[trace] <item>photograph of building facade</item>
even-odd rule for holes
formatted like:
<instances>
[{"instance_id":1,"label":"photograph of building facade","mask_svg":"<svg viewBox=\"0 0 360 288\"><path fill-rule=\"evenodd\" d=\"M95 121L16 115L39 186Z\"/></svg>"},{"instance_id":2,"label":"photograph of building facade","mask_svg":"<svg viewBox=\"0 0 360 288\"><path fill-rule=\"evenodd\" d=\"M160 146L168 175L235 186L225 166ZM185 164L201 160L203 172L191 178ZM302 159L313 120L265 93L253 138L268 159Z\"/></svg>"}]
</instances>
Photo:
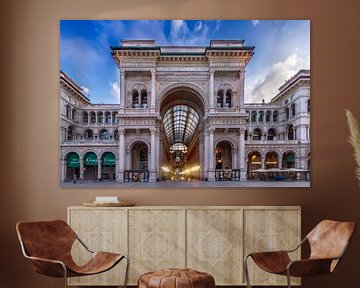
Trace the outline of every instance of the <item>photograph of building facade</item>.
<instances>
[{"instance_id":1,"label":"photograph of building facade","mask_svg":"<svg viewBox=\"0 0 360 288\"><path fill-rule=\"evenodd\" d=\"M254 46L246 46L244 40L212 40L209 46L157 46L154 40L122 40L120 46L111 47L113 58L120 72L120 104L92 104L83 91L79 83L64 71L60 71L60 146L61 182L79 182L88 180L122 182L140 182L183 181L206 182L231 181L235 185L244 181L293 180L309 180L310 162L310 70L300 70L283 84L269 102L255 103L245 103L244 90L247 65L254 55Z\"/></svg>"}]
</instances>

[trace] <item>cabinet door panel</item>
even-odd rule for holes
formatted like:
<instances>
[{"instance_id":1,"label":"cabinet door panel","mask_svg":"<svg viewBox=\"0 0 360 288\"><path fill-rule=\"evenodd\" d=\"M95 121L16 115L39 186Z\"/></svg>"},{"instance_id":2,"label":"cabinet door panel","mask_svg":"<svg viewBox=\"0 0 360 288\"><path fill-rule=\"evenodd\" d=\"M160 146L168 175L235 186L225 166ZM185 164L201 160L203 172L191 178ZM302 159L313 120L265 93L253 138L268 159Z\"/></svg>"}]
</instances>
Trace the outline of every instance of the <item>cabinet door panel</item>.
<instances>
[{"instance_id":1,"label":"cabinet door panel","mask_svg":"<svg viewBox=\"0 0 360 288\"><path fill-rule=\"evenodd\" d=\"M136 284L140 275L146 272L169 268L185 268L185 210L145 209L141 210L135 209L129 211L129 255L131 260L130 281L131 284Z\"/></svg>"},{"instance_id":2,"label":"cabinet door panel","mask_svg":"<svg viewBox=\"0 0 360 288\"><path fill-rule=\"evenodd\" d=\"M242 250L242 215L241 210L226 210L217 209L213 210L206 209L202 210L187 210L187 266L197 270L207 272L213 275L217 285L239 285L242 281L242 262L243 257Z\"/></svg>"},{"instance_id":3,"label":"cabinet door panel","mask_svg":"<svg viewBox=\"0 0 360 288\"><path fill-rule=\"evenodd\" d=\"M279 250L285 250L295 248L300 242L301 233L300 228L300 210L296 209L292 210L282 209L273 209L269 209L253 210L249 209L244 211L244 243L245 255L252 252L270 251ZM286 285L286 277L267 273L258 268L258 266L250 259L248 259L250 283L253 285ZM300 259L301 253L300 248L297 252L293 253L292 258L295 259ZM297 278L292 278L292 285L300 284L300 280Z\"/></svg>"},{"instance_id":4,"label":"cabinet door panel","mask_svg":"<svg viewBox=\"0 0 360 288\"><path fill-rule=\"evenodd\" d=\"M73 209L69 211L68 220L70 225L88 247L94 251L102 251L120 253L127 253L127 219L126 210L120 209ZM117 266L106 272L91 276L77 277L69 278L69 285L122 285L124 280L125 268L125 261L121 261ZM75 261L80 264L86 263L89 258L89 254L77 240L72 249L72 254Z\"/></svg>"}]
</instances>

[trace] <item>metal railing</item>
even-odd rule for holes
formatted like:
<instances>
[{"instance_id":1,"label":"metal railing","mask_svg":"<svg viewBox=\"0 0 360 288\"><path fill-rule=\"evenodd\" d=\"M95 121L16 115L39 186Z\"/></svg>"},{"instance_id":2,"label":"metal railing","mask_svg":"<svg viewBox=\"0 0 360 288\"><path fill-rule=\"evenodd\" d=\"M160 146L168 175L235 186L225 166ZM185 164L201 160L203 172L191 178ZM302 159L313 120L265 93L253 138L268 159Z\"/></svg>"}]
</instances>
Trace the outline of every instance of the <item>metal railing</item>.
<instances>
[{"instance_id":1,"label":"metal railing","mask_svg":"<svg viewBox=\"0 0 360 288\"><path fill-rule=\"evenodd\" d=\"M240 181L240 169L222 169L224 170L217 169L215 172L215 180L218 181Z\"/></svg>"},{"instance_id":2,"label":"metal railing","mask_svg":"<svg viewBox=\"0 0 360 288\"><path fill-rule=\"evenodd\" d=\"M137 169L139 170L125 170L124 173L124 182L149 182L149 170Z\"/></svg>"}]
</instances>

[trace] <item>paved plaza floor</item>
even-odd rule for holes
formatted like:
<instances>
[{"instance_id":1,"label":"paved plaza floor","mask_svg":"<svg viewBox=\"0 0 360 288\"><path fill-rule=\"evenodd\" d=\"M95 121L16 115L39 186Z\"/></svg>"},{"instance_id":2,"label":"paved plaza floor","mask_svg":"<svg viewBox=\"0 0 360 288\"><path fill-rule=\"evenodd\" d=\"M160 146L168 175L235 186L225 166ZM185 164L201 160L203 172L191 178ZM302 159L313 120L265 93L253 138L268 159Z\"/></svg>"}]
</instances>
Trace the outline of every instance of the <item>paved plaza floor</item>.
<instances>
[{"instance_id":1,"label":"paved plaza floor","mask_svg":"<svg viewBox=\"0 0 360 288\"><path fill-rule=\"evenodd\" d=\"M232 181L223 181L209 182L194 180L190 181L171 181L149 182L129 182L125 183L104 181L78 181L75 183L71 182L67 182L61 183L61 186L65 188L74 188L78 187L95 188L102 187L145 188L203 188L230 187L234 188L247 187L269 187L273 188L282 187L310 187L310 181L264 181L260 180Z\"/></svg>"}]
</instances>

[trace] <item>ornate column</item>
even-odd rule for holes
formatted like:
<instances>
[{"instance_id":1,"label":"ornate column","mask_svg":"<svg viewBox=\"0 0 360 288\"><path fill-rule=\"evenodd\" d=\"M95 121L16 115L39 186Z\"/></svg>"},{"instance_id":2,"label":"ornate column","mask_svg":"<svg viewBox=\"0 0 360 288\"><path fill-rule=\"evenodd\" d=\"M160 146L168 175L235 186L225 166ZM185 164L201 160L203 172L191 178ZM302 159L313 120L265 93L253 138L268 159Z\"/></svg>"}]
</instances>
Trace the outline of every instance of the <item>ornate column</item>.
<instances>
[{"instance_id":1,"label":"ornate column","mask_svg":"<svg viewBox=\"0 0 360 288\"><path fill-rule=\"evenodd\" d=\"M151 128L150 130L151 136L151 141L150 164L150 182L155 182L156 180L156 166L155 168L156 160L156 130L155 128Z\"/></svg>"},{"instance_id":2,"label":"ornate column","mask_svg":"<svg viewBox=\"0 0 360 288\"><path fill-rule=\"evenodd\" d=\"M238 149L232 149L232 169L238 169L238 160L237 162Z\"/></svg>"},{"instance_id":3,"label":"ornate column","mask_svg":"<svg viewBox=\"0 0 360 288\"><path fill-rule=\"evenodd\" d=\"M209 131L209 152L209 163L208 180L211 181L215 181L215 177L214 160L214 133L215 129L214 128L210 128Z\"/></svg>"},{"instance_id":4,"label":"ornate column","mask_svg":"<svg viewBox=\"0 0 360 288\"><path fill-rule=\"evenodd\" d=\"M150 107L151 109L155 109L156 103L156 77L155 79L156 74L155 70L151 70L151 102Z\"/></svg>"},{"instance_id":5,"label":"ornate column","mask_svg":"<svg viewBox=\"0 0 360 288\"><path fill-rule=\"evenodd\" d=\"M125 70L122 69L120 75L120 110L124 110L125 106Z\"/></svg>"},{"instance_id":6,"label":"ornate column","mask_svg":"<svg viewBox=\"0 0 360 288\"><path fill-rule=\"evenodd\" d=\"M156 141L155 149L156 151L155 155L156 154L155 168L157 172L157 178L161 177L160 176L160 169L161 171L160 162L160 134L158 130L156 133L155 141Z\"/></svg>"},{"instance_id":7,"label":"ornate column","mask_svg":"<svg viewBox=\"0 0 360 288\"><path fill-rule=\"evenodd\" d=\"M244 105L244 94L245 76L245 70L246 69L242 68L239 73L239 92L239 106L240 112L245 112Z\"/></svg>"},{"instance_id":8,"label":"ornate column","mask_svg":"<svg viewBox=\"0 0 360 288\"><path fill-rule=\"evenodd\" d=\"M246 180L246 176L245 157L245 130L244 128L240 128L239 133L239 144L238 142L239 147L238 152L239 150L239 162L240 176L240 180Z\"/></svg>"},{"instance_id":9,"label":"ornate column","mask_svg":"<svg viewBox=\"0 0 360 288\"><path fill-rule=\"evenodd\" d=\"M282 164L283 158L281 154L278 158L278 168L281 169L282 169Z\"/></svg>"},{"instance_id":10,"label":"ornate column","mask_svg":"<svg viewBox=\"0 0 360 288\"><path fill-rule=\"evenodd\" d=\"M209 142L208 137L209 139L209 133L206 131L204 131L204 161L203 168L204 180L208 180L209 160Z\"/></svg>"},{"instance_id":11,"label":"ornate column","mask_svg":"<svg viewBox=\"0 0 360 288\"><path fill-rule=\"evenodd\" d=\"M101 178L101 159L98 159L98 164L97 179L100 180Z\"/></svg>"},{"instance_id":12,"label":"ornate column","mask_svg":"<svg viewBox=\"0 0 360 288\"><path fill-rule=\"evenodd\" d=\"M120 128L119 131L119 164L118 177L117 177L119 182L124 182L124 178L125 162L125 138L124 133L125 135L125 130L124 128Z\"/></svg>"},{"instance_id":13,"label":"ornate column","mask_svg":"<svg viewBox=\"0 0 360 288\"><path fill-rule=\"evenodd\" d=\"M210 74L209 89L209 103L210 109L214 109L214 75L215 71L214 70L210 70Z\"/></svg>"}]
</instances>

